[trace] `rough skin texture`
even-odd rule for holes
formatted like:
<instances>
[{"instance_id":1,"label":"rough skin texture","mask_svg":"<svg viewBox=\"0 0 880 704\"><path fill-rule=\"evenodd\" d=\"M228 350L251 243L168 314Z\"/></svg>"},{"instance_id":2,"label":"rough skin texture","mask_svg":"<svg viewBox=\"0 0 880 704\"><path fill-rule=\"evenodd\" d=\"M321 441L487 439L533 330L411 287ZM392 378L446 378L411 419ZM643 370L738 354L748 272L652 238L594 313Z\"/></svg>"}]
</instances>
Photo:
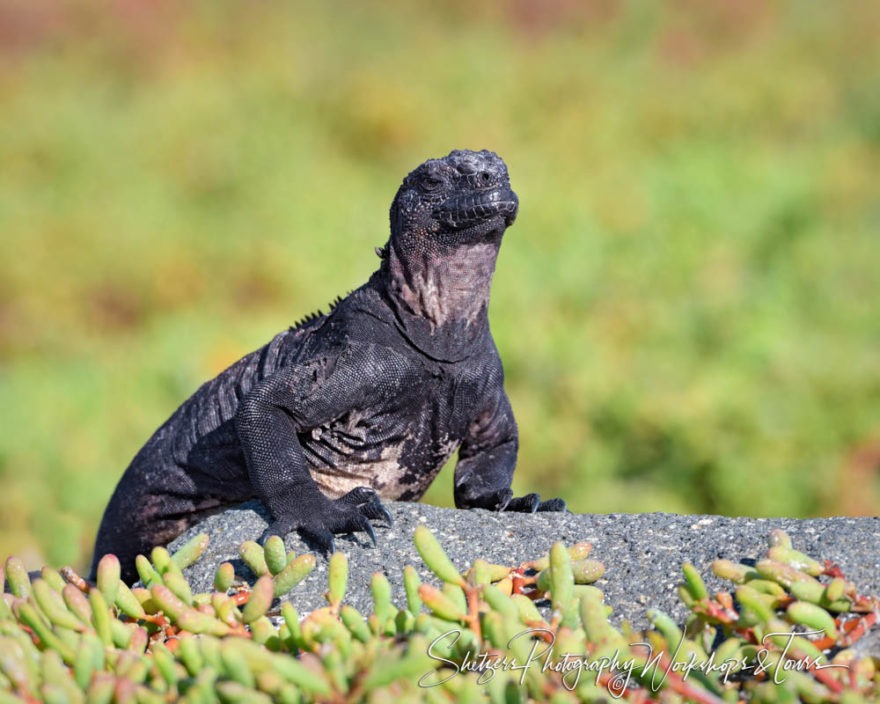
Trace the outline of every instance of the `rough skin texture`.
<instances>
[{"instance_id":1,"label":"rough skin texture","mask_svg":"<svg viewBox=\"0 0 880 704\"><path fill-rule=\"evenodd\" d=\"M243 358L197 390L151 437L124 473L105 512L95 545L95 561L109 551L121 558L125 580L135 580L134 557L170 540L208 513L256 497L266 505L274 520L267 532L282 535L294 529L321 551L333 550L333 534L363 531L375 540L369 519L389 518L379 498L417 501L453 452L458 449L454 494L456 507L514 511L565 510L560 499L541 503L535 494L513 499L510 487L518 448L517 428L503 385L502 365L489 329L487 313L492 275L503 234L516 218L518 204L504 162L492 152L454 151L444 158L428 160L405 178L390 208L391 237L379 253L382 263L366 284L338 302L327 315L315 315Z\"/></svg>"}]
</instances>

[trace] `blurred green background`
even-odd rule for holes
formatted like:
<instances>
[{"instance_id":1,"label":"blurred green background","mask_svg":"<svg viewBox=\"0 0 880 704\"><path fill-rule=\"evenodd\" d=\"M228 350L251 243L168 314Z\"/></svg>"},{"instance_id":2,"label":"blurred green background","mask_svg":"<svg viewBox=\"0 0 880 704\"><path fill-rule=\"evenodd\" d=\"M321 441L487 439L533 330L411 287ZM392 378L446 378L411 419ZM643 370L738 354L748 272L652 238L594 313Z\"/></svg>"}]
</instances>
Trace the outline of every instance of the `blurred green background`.
<instances>
[{"instance_id":1,"label":"blurred green background","mask_svg":"<svg viewBox=\"0 0 880 704\"><path fill-rule=\"evenodd\" d=\"M199 384L300 317L361 284L378 264L372 249L387 239L387 209L403 175L423 160L458 148L491 148L505 157L521 200L521 213L502 250L493 291L492 323L522 433L516 490L564 496L580 512L666 511L789 516L877 512L880 451L880 48L880 4L746 1L673 3L555 0L282 3L5 0L0 9L0 553L16 552L31 564L87 561L98 520L118 477L147 437ZM447 467L425 500L451 504L451 470Z\"/></svg>"}]
</instances>

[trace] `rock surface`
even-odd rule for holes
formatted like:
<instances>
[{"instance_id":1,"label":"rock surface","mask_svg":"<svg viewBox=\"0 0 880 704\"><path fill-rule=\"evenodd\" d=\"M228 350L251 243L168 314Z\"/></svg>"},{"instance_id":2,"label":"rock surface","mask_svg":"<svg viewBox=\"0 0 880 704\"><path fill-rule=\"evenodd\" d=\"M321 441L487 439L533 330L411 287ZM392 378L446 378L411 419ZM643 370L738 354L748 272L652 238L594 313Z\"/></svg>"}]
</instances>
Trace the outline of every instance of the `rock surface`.
<instances>
[{"instance_id":1,"label":"rock surface","mask_svg":"<svg viewBox=\"0 0 880 704\"><path fill-rule=\"evenodd\" d=\"M374 547L364 534L336 537L336 547L348 555L350 573L346 601L364 613L371 613L370 578L375 571L385 572L393 588L393 602L400 607L405 601L401 571L407 563L416 567L424 581L438 582L426 569L413 545L412 534L419 522L431 528L454 563L463 571L476 557L498 564L513 565L545 555L556 540L568 544L587 540L595 545L591 556L605 564L605 576L597 583L614 609L612 622L630 621L637 629L646 627L646 608L658 608L681 620L686 612L675 592L681 580L681 563L688 561L694 564L705 578L710 592L727 587L710 573L710 563L719 557L739 561L764 557L772 528L783 528L791 537L795 548L819 560L828 559L838 564L863 593L876 594L880 591L880 518L762 519L664 514L614 514L604 515L560 513L522 514L440 508L424 504L385 502L395 521L392 529L374 521L379 546ZM210 591L216 566L223 561L233 562L238 576L252 583L254 577L238 556L238 546L242 541L259 539L267 525L267 514L259 502L250 502L205 519L171 544L171 551L197 533L206 532L211 538L205 556L186 572L195 591ZM302 614L326 604L327 559L319 557L316 569L287 596ZM310 550L295 533L286 537L287 548L299 554Z\"/></svg>"}]
</instances>

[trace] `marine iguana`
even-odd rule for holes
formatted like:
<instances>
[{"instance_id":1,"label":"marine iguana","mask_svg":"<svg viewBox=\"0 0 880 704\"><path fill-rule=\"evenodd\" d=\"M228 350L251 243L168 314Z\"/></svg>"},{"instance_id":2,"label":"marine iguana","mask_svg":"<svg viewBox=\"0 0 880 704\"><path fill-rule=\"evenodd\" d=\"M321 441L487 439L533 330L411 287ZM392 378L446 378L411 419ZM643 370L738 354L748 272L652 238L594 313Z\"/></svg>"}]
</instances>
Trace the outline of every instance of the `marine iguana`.
<instances>
[{"instance_id":1,"label":"marine iguana","mask_svg":"<svg viewBox=\"0 0 880 704\"><path fill-rule=\"evenodd\" d=\"M105 511L96 541L92 573L100 556L115 552L128 582L136 580L135 556L170 541L204 515L255 497L263 502L273 518L267 533L283 535L295 529L322 552L334 550L333 534L363 531L376 543L370 519L391 519L379 499L418 500L455 449L459 449L453 484L456 507L529 512L566 510L562 499L541 502L537 494L514 498L510 489L518 447L517 427L503 384L503 368L487 322L490 287L502 236L518 214L518 198L511 189L506 164L494 152L455 150L444 158L427 160L404 178L390 209L391 238L378 252L382 263L366 284L336 302L328 314L317 314L283 332L200 387L152 436L126 469Z\"/></svg>"}]
</instances>

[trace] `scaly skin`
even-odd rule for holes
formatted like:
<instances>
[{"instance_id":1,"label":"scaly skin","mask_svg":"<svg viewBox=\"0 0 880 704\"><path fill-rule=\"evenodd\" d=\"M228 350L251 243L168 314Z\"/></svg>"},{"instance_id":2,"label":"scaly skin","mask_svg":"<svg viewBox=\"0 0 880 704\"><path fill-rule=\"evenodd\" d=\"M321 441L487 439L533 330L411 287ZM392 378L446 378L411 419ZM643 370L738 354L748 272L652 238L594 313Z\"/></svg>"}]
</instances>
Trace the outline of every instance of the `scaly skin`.
<instances>
[{"instance_id":1,"label":"scaly skin","mask_svg":"<svg viewBox=\"0 0 880 704\"><path fill-rule=\"evenodd\" d=\"M389 518L379 499L418 500L451 454L458 448L454 495L456 507L522 511L565 510L561 499L541 503L535 494L513 499L510 488L518 447L517 428L503 385L503 368L490 332L487 314L491 281L503 234L516 218L518 206L504 162L492 152L455 151L444 158L427 161L406 177L391 206L391 238L380 252L381 265L367 283L336 304L327 315L318 315L276 336L268 345L251 353L202 386L161 426L135 457L118 484L104 515L95 546L95 561L109 551L120 557L126 581L135 580L134 557L170 540L208 513L256 497L266 505L273 519L268 532L282 535L294 529L321 551L333 550L333 534L365 531L375 540L369 519Z\"/></svg>"}]
</instances>

